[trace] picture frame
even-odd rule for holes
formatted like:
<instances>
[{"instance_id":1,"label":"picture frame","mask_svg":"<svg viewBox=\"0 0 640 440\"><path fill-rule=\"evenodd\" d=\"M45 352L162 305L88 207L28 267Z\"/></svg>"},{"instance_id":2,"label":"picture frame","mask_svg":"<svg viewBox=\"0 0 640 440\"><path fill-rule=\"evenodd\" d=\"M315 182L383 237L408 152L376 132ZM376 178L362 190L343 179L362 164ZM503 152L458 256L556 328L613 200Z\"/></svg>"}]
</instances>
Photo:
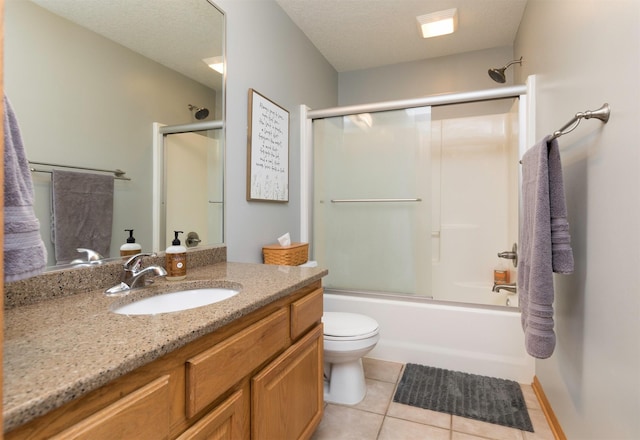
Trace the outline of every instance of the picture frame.
<instances>
[{"instance_id":1,"label":"picture frame","mask_svg":"<svg viewBox=\"0 0 640 440\"><path fill-rule=\"evenodd\" d=\"M289 202L289 130L290 118L287 110L253 89L249 89L248 104L247 174L247 192L246 197L248 201Z\"/></svg>"}]
</instances>

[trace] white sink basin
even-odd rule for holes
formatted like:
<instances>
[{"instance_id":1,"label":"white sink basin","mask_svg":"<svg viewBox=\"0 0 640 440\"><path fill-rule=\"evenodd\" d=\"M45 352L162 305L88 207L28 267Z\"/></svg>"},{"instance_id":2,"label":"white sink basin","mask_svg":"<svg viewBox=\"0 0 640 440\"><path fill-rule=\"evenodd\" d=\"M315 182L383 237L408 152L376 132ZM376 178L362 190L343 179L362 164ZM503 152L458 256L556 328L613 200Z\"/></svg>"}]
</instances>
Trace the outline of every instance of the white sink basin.
<instances>
[{"instance_id":1,"label":"white sink basin","mask_svg":"<svg viewBox=\"0 0 640 440\"><path fill-rule=\"evenodd\" d=\"M228 288L202 288L186 290L158 295L145 298L128 304L122 305L111 310L115 313L126 315L150 315L188 310L208 305L225 300L238 294L239 290Z\"/></svg>"}]
</instances>

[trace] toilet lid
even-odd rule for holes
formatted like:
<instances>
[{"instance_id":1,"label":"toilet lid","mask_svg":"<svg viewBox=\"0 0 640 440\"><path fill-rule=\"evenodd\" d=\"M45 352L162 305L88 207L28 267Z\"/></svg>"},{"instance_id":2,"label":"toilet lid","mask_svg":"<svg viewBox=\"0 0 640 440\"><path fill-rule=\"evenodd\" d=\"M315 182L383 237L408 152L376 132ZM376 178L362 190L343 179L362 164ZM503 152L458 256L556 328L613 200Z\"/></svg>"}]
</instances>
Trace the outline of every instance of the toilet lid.
<instances>
[{"instance_id":1,"label":"toilet lid","mask_svg":"<svg viewBox=\"0 0 640 440\"><path fill-rule=\"evenodd\" d=\"M378 323L373 319L367 316L358 314L338 312L325 312L322 317L322 321L324 325L323 335L337 337L350 337L374 334L378 332Z\"/></svg>"}]
</instances>

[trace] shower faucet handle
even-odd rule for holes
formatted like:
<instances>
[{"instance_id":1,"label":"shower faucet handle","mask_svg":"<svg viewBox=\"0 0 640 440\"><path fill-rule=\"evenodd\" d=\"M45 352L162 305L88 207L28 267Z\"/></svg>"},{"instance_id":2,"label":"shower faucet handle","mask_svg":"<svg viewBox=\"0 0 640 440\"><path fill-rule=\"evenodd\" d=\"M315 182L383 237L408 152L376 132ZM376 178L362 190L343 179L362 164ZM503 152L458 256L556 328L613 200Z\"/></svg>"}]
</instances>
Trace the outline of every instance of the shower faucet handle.
<instances>
[{"instance_id":1,"label":"shower faucet handle","mask_svg":"<svg viewBox=\"0 0 640 440\"><path fill-rule=\"evenodd\" d=\"M514 267L517 267L518 260L517 251L517 245L518 244L514 243L511 251L507 251L501 252L497 254L499 258L509 259L512 260Z\"/></svg>"}]
</instances>

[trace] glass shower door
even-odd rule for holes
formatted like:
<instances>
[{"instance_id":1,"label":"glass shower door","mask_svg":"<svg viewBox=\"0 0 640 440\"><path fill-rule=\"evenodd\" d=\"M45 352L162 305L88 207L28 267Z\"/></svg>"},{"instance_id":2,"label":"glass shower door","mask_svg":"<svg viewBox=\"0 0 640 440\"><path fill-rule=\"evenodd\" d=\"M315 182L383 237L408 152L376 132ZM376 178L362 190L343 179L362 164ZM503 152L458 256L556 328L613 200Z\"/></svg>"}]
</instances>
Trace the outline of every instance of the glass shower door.
<instances>
[{"instance_id":1,"label":"glass shower door","mask_svg":"<svg viewBox=\"0 0 640 440\"><path fill-rule=\"evenodd\" d=\"M314 195L313 236L314 258L330 272L323 282L327 288L342 290L396 293L410 295L429 295L431 283L432 251L432 230L438 230L438 205L433 203L432 193L439 194L432 182L433 176L438 176L439 161L433 161L430 146L431 107L418 108L344 116L314 120Z\"/></svg>"}]
</instances>

